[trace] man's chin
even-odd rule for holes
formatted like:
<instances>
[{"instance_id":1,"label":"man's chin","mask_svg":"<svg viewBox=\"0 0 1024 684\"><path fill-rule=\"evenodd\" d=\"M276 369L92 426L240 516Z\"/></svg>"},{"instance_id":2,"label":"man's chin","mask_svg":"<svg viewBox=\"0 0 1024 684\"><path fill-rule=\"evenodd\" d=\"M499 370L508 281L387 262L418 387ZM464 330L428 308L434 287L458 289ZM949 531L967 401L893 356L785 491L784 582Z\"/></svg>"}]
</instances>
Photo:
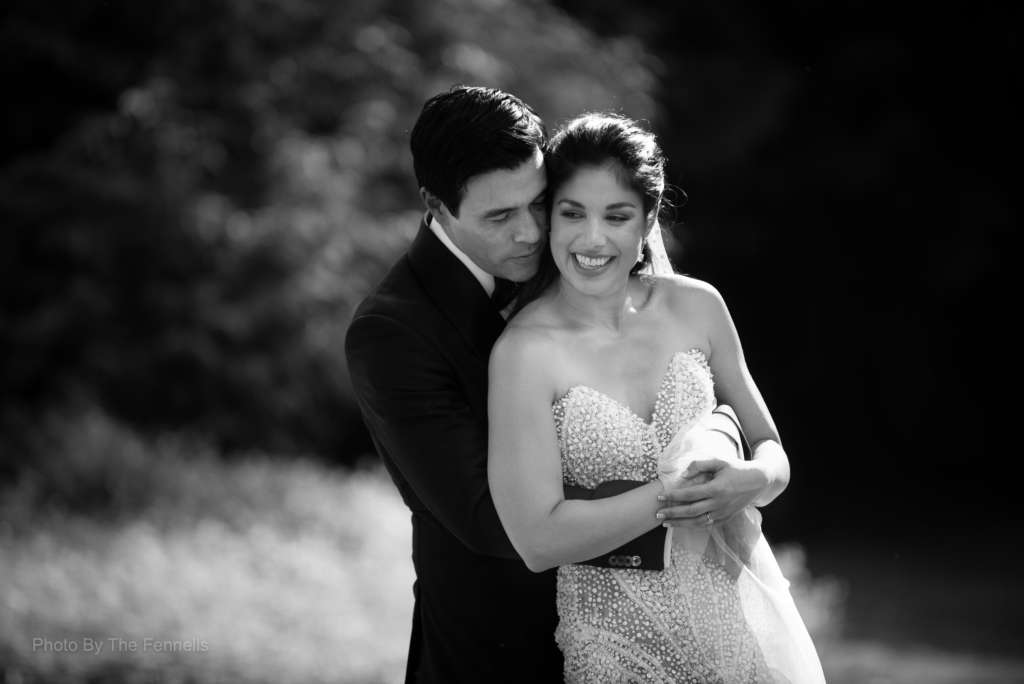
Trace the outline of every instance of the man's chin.
<instances>
[{"instance_id":1,"label":"man's chin","mask_svg":"<svg viewBox=\"0 0 1024 684\"><path fill-rule=\"evenodd\" d=\"M540 261L539 253L528 259L514 259L507 262L500 277L516 282L525 282L534 276L539 269Z\"/></svg>"}]
</instances>

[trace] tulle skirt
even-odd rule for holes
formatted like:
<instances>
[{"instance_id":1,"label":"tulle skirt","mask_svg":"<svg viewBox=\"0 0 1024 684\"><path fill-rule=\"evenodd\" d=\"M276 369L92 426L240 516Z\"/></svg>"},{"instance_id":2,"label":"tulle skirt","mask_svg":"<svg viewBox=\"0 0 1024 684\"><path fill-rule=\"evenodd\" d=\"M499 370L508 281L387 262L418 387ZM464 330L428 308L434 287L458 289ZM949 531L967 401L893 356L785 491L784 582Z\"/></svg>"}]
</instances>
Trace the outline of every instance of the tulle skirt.
<instances>
[{"instance_id":1,"label":"tulle skirt","mask_svg":"<svg viewBox=\"0 0 1024 684\"><path fill-rule=\"evenodd\" d=\"M742 618L757 643L759 652L770 672L780 681L797 684L825 682L824 675L813 643L789 592L789 585L761 531L761 513L750 505L726 523L701 529L673 528L671 544L692 554L700 554L722 567L735 581Z\"/></svg>"}]
</instances>

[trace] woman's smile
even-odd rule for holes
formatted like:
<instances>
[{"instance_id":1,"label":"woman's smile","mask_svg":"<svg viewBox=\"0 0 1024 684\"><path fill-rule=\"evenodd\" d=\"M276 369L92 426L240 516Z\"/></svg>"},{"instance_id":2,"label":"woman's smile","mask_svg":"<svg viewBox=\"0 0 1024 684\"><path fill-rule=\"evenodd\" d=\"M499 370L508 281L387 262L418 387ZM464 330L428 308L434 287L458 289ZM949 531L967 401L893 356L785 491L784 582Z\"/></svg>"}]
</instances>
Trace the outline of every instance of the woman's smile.
<instances>
[{"instance_id":1,"label":"woman's smile","mask_svg":"<svg viewBox=\"0 0 1024 684\"><path fill-rule=\"evenodd\" d=\"M578 253L572 253L578 268L586 272L594 272L602 269L610 263L615 258L612 256L589 256Z\"/></svg>"}]
</instances>

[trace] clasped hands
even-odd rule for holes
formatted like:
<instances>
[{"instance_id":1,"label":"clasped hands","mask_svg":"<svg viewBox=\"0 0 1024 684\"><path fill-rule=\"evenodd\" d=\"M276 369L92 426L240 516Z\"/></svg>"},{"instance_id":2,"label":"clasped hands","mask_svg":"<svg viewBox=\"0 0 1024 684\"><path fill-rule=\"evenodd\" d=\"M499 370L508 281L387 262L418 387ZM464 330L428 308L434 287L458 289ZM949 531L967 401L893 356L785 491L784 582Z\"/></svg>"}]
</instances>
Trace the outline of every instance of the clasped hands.
<instances>
[{"instance_id":1,"label":"clasped hands","mask_svg":"<svg viewBox=\"0 0 1024 684\"><path fill-rule=\"evenodd\" d=\"M768 485L767 474L755 463L738 459L736 446L729 437L719 431L706 429L701 422L686 430L681 430L659 456L659 477L666 491L657 498L665 503L658 515L666 526L699 528L728 521L743 509L759 498Z\"/></svg>"}]
</instances>

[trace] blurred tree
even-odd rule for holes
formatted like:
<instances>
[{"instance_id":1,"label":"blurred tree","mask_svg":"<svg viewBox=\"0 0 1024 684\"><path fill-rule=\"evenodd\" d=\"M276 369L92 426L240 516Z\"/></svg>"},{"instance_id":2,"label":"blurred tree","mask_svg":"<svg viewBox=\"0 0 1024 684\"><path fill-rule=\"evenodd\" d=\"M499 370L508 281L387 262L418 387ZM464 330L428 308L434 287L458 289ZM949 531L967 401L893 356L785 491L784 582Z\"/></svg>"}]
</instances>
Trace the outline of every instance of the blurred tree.
<instances>
[{"instance_id":1,"label":"blurred tree","mask_svg":"<svg viewBox=\"0 0 1024 684\"><path fill-rule=\"evenodd\" d=\"M341 343L353 306L410 242L421 212L406 137L424 99L458 82L502 87L530 101L549 122L589 109L616 108L641 119L654 115L652 64L635 38L599 38L544 1L464 0L263 0L171 1L147 6L120 0L14 0L3 9L0 39L5 105L0 127L0 403L7 415L32 416L60 405L98 403L119 419L153 430L188 428L212 435L224 449L310 450L349 460L369 448L349 390Z\"/></svg>"}]
</instances>

